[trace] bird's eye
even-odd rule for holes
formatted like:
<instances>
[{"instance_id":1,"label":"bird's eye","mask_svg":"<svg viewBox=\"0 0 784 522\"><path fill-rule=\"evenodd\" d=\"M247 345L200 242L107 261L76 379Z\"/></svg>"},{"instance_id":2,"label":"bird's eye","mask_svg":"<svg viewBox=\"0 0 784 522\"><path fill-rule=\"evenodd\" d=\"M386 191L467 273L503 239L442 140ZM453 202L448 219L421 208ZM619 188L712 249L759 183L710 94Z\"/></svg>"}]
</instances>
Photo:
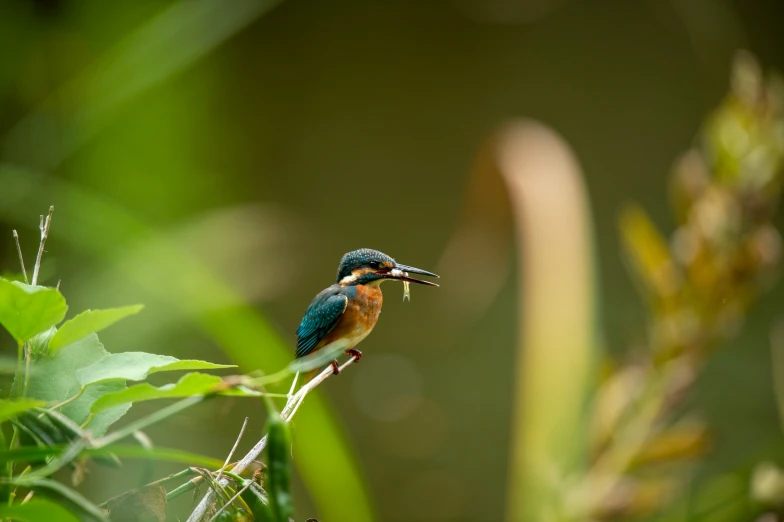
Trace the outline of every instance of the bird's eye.
<instances>
[{"instance_id":1,"label":"bird's eye","mask_svg":"<svg viewBox=\"0 0 784 522\"><path fill-rule=\"evenodd\" d=\"M380 266L379 262L375 261L371 261L369 264L369 266L373 269L379 269L380 267Z\"/></svg>"}]
</instances>

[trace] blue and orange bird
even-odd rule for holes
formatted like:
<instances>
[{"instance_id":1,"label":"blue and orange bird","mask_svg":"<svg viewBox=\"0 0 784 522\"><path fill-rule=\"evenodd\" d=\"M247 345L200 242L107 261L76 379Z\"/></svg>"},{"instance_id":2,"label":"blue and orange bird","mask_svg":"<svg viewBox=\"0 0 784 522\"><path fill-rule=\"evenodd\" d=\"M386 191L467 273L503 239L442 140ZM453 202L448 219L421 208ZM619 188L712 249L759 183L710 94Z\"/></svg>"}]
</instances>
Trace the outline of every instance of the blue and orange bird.
<instances>
[{"instance_id":1,"label":"blue and orange bird","mask_svg":"<svg viewBox=\"0 0 784 522\"><path fill-rule=\"evenodd\" d=\"M326 350L337 355L341 351L360 359L362 355L355 347L367 337L377 323L383 302L381 283L388 280L393 280L433 286L439 286L434 283L410 277L409 273L440 277L436 274L410 266L399 264L391 257L379 251L368 249L360 249L344 254L339 266L336 283L319 293L310 304L297 331L297 359L321 350ZM334 374L339 373L339 365L334 359L331 363Z\"/></svg>"}]
</instances>

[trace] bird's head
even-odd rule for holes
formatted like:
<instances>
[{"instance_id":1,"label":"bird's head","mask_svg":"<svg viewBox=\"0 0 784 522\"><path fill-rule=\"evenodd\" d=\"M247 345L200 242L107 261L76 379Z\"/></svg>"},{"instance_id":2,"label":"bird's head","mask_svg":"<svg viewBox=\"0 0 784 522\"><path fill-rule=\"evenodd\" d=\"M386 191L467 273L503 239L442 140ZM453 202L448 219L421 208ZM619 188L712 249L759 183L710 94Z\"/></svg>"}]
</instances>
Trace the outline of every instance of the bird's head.
<instances>
[{"instance_id":1,"label":"bird's head","mask_svg":"<svg viewBox=\"0 0 784 522\"><path fill-rule=\"evenodd\" d=\"M411 277L407 274L417 274L435 277L439 277L437 274L406 265L399 264L391 257L379 251L368 249L360 249L345 254L340 263L337 276L337 284L346 285L379 284L386 280L397 280L433 286L439 286L431 282Z\"/></svg>"}]
</instances>

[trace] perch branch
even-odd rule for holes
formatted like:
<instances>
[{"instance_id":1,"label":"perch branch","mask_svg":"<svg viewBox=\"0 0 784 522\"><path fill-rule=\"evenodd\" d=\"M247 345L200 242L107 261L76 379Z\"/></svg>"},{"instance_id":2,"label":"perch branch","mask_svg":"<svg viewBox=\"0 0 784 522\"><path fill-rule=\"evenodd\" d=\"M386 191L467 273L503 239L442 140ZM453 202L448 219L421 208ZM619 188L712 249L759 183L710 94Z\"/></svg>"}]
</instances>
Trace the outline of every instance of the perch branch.
<instances>
[{"instance_id":1,"label":"perch branch","mask_svg":"<svg viewBox=\"0 0 784 522\"><path fill-rule=\"evenodd\" d=\"M312 380L304 385L292 396L287 401L281 413L281 417L284 422L290 422L293 416L307 394L319 385L333 374L332 368L328 366ZM231 472L235 474L240 474L253 463L266 447L267 441L267 435L264 435L258 443L232 468ZM203 518L208 508L214 497L214 492L211 488L205 495L186 521L189 522L197 522ZM356 356L352 356L338 369L342 371L356 361ZM228 479L222 477L218 482L219 485L227 485Z\"/></svg>"}]
</instances>

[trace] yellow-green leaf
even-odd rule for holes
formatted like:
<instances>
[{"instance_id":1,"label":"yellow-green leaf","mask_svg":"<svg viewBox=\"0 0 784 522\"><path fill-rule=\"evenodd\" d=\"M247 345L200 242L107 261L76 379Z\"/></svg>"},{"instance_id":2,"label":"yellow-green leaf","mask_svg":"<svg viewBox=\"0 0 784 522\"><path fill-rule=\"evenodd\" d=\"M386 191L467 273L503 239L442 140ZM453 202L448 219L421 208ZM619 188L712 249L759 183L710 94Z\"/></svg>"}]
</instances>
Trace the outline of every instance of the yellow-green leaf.
<instances>
[{"instance_id":1,"label":"yellow-green leaf","mask_svg":"<svg viewBox=\"0 0 784 522\"><path fill-rule=\"evenodd\" d=\"M630 262L641 281L649 291L657 297L661 298L669 296L677 289L678 282L677 273L665 240L645 212L637 206L633 206L626 209L620 217L620 230L624 248Z\"/></svg>"},{"instance_id":2,"label":"yellow-green leaf","mask_svg":"<svg viewBox=\"0 0 784 522\"><path fill-rule=\"evenodd\" d=\"M55 351L81 339L92 333L96 333L110 326L116 322L128 316L136 314L143 308L143 304L102 310L88 310L79 314L73 318L65 322L58 330L49 342L49 347L50 351Z\"/></svg>"},{"instance_id":3,"label":"yellow-green leaf","mask_svg":"<svg viewBox=\"0 0 784 522\"><path fill-rule=\"evenodd\" d=\"M46 520L64 522L79 522L79 520L75 515L65 508L52 501L41 498L35 498L24 504L0 505L0 519L8 519L21 522L38 522Z\"/></svg>"},{"instance_id":4,"label":"yellow-green leaf","mask_svg":"<svg viewBox=\"0 0 784 522\"><path fill-rule=\"evenodd\" d=\"M93 364L77 371L77 378L82 386L106 380L118 379L138 381L146 379L150 374L167 371L190 370L202 370L231 368L236 366L218 364L197 360L180 360L174 357L140 352L125 352L116 354L110 354Z\"/></svg>"},{"instance_id":5,"label":"yellow-green leaf","mask_svg":"<svg viewBox=\"0 0 784 522\"><path fill-rule=\"evenodd\" d=\"M184 375L176 384L171 384L160 387L156 387L146 383L133 386L121 391L106 394L94 402L91 409L92 413L97 414L107 409L121 405L142 401L159 399L182 398L208 394L223 381L220 377L212 375L195 372Z\"/></svg>"}]
</instances>

